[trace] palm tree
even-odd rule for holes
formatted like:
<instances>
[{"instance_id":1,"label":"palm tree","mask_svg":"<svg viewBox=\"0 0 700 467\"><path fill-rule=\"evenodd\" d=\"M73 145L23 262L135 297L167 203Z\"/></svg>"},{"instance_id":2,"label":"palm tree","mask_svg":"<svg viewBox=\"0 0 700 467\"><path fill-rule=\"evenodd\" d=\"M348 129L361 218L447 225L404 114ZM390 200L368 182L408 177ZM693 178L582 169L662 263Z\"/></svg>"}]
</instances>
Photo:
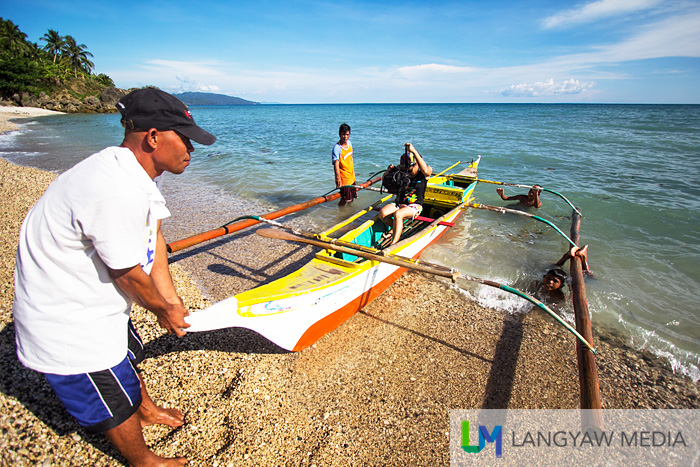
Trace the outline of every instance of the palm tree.
<instances>
[{"instance_id":1,"label":"palm tree","mask_svg":"<svg viewBox=\"0 0 700 467\"><path fill-rule=\"evenodd\" d=\"M69 66L73 69L75 78L77 75L78 71L83 71L90 75L94 67L94 63L89 60L88 57L94 57L91 53L86 50L86 46L83 44L78 45L73 37L68 34L64 39L65 43L61 54L67 59Z\"/></svg>"},{"instance_id":2,"label":"palm tree","mask_svg":"<svg viewBox=\"0 0 700 467\"><path fill-rule=\"evenodd\" d=\"M10 20L3 20L0 26L0 46L9 52L12 57L23 57L29 53L29 47L26 39L28 35L24 33Z\"/></svg>"},{"instance_id":3,"label":"palm tree","mask_svg":"<svg viewBox=\"0 0 700 467\"><path fill-rule=\"evenodd\" d=\"M46 45L42 48L52 56L54 65L59 54L63 49L65 43L64 38L60 36L58 32L50 28L47 33L39 40L46 41Z\"/></svg>"}]
</instances>

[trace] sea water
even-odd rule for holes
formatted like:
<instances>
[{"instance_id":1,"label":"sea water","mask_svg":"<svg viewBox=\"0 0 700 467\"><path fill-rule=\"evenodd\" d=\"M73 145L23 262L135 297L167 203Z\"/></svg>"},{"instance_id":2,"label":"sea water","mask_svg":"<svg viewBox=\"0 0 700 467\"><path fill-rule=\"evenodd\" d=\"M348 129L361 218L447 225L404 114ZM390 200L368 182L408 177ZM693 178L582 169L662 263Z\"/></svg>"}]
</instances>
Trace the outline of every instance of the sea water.
<instances>
[{"instance_id":1,"label":"sea water","mask_svg":"<svg viewBox=\"0 0 700 467\"><path fill-rule=\"evenodd\" d=\"M589 244L589 264L595 276L586 278L587 295L594 325L623 331L632 346L668 358L676 371L700 380L700 136L700 106L629 105L371 104L363 105L276 105L192 108L197 123L219 137L214 146L197 146L185 175L166 178L165 193L170 206L200 213L177 221L188 226L174 231L194 233L212 228L244 214L258 214L323 195L335 188L330 156L341 122L350 124L357 180L361 182L399 160L405 142L411 142L437 173L458 161L468 162L480 156L479 178L526 185L537 184L566 196L582 213L581 244ZM549 226L523 216L468 209L456 226L425 252L423 259L455 267L462 272L527 290L568 249L568 242ZM0 156L16 163L61 172L104 146L120 144L119 115L62 115L20 122L22 130L0 137ZM341 208L332 202L303 211L303 221L310 230L323 228L378 199L379 194L365 190L354 204ZM486 287L460 282L463 292L487 306L515 313L531 311L531 306L517 297ZM560 198L545 191L542 209L523 209L551 221L568 235L573 210ZM480 183L474 193L477 203L516 207L496 195L497 185ZM506 195L525 193L526 189L505 187ZM570 305L561 311L571 320Z\"/></svg>"}]
</instances>

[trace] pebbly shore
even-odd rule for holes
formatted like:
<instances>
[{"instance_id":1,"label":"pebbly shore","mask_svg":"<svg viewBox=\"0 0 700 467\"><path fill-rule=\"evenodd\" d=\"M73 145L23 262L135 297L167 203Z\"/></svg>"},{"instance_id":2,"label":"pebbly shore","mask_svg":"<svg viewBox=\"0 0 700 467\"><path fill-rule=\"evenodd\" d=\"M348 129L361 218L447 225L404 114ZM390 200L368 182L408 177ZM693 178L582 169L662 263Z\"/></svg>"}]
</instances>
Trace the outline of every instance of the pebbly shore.
<instances>
[{"instance_id":1,"label":"pebbly shore","mask_svg":"<svg viewBox=\"0 0 700 467\"><path fill-rule=\"evenodd\" d=\"M232 329L189 335L180 339L165 334L151 314L135 307L133 317L146 344L147 358L142 367L151 395L158 404L181 408L187 423L181 428L149 427L145 430L147 444L161 456L186 456L192 466L275 465L343 466L350 465L449 465L449 410L477 408L578 408L579 394L574 338L549 317L538 312L515 316L477 306L449 282L410 271L367 307L310 348L298 353L286 352L251 331ZM85 433L64 410L41 375L23 367L16 359L12 315L14 258L21 221L56 175L32 168L16 166L0 158L0 232L0 367L0 465L26 466L123 465L123 458L103 437ZM171 258L171 270L180 293L193 314L213 302L285 273L315 251L243 233ZM666 361L627 346L627 337L596 328L594 345L604 408L700 408L698 383L674 374ZM165 231L179 233L174 224Z\"/></svg>"}]
</instances>

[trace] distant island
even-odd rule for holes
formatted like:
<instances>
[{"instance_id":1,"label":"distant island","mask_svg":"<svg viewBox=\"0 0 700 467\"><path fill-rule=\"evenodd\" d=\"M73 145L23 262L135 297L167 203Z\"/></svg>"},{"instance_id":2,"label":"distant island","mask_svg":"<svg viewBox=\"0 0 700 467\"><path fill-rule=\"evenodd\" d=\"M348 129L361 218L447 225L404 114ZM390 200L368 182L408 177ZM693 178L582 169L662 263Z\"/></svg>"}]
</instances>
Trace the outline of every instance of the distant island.
<instances>
[{"instance_id":1,"label":"distant island","mask_svg":"<svg viewBox=\"0 0 700 467\"><path fill-rule=\"evenodd\" d=\"M212 93L190 92L179 93L174 95L186 104L191 106L202 105L214 106L218 105L222 106L237 105L260 105L260 103L226 95Z\"/></svg>"}]
</instances>

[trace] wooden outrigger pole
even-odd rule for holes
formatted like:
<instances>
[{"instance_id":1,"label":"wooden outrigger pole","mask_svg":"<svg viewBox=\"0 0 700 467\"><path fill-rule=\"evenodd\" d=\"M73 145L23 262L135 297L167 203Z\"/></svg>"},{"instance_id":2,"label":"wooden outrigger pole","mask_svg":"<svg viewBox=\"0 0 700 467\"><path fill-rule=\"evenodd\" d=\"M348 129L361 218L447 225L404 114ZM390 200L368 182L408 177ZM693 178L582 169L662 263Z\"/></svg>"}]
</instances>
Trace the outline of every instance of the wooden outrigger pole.
<instances>
[{"instance_id":1,"label":"wooden outrigger pole","mask_svg":"<svg viewBox=\"0 0 700 467\"><path fill-rule=\"evenodd\" d=\"M252 219L247 219L231 224L227 224L218 228L176 241L170 243L166 245L168 253L173 253L195 245L211 239L235 232L259 223L259 221ZM311 200L281 209L260 217L268 219L275 219L325 202L334 200L340 198L340 192L315 198ZM376 177L358 186L367 187L381 180L381 177Z\"/></svg>"},{"instance_id":2,"label":"wooden outrigger pole","mask_svg":"<svg viewBox=\"0 0 700 467\"><path fill-rule=\"evenodd\" d=\"M575 320L575 326L577 333L583 338L577 341L576 349L580 388L580 408L585 411L582 414L582 426L584 430L590 429L603 430L602 407L599 382L595 360L595 352L588 352L589 348L583 345L582 342L593 343L592 328L587 301L583 270L583 260L574 254L570 259L570 276L573 280L571 285ZM556 230L573 246L579 246L581 217L580 211L567 199L562 195L552 190L542 189L555 194L565 200L573 210L570 237L568 237L550 222L538 216L523 212L506 208L482 205L475 203L467 205L470 207L504 213L507 212L527 216L546 223ZM478 179L478 182L528 188L532 186L504 183Z\"/></svg>"},{"instance_id":3,"label":"wooden outrigger pole","mask_svg":"<svg viewBox=\"0 0 700 467\"><path fill-rule=\"evenodd\" d=\"M586 410L582 415L582 426L584 430L590 428L603 430L602 408L598 375L595 360L595 355L578 341L576 347L580 389L580 408ZM592 327L589 313L584 280L582 259L574 254L570 259L570 275L572 279L572 291L576 330L584 337L587 342L593 342ZM575 244L579 244L581 217L578 211L574 209L572 219L570 237Z\"/></svg>"}]
</instances>

